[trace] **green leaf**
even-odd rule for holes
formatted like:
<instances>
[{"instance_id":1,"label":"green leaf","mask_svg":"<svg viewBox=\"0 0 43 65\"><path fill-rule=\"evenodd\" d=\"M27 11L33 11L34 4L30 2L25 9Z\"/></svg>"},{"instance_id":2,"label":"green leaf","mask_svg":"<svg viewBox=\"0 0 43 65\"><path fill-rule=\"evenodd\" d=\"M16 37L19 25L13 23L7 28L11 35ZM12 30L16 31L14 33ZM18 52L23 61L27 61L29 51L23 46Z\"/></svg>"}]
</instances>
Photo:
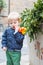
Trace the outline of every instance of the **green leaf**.
<instances>
[{"instance_id":1,"label":"green leaf","mask_svg":"<svg viewBox=\"0 0 43 65\"><path fill-rule=\"evenodd\" d=\"M27 9L23 10L22 14L21 12L21 17L22 21L21 26L23 26L27 28L27 32L30 38L31 43L32 41L32 40L36 39L38 34L41 32L42 33L43 32L41 28L41 24L43 23L43 0L36 0L38 1L34 3L34 5L33 9L30 9L32 10L25 8Z\"/></svg>"}]
</instances>

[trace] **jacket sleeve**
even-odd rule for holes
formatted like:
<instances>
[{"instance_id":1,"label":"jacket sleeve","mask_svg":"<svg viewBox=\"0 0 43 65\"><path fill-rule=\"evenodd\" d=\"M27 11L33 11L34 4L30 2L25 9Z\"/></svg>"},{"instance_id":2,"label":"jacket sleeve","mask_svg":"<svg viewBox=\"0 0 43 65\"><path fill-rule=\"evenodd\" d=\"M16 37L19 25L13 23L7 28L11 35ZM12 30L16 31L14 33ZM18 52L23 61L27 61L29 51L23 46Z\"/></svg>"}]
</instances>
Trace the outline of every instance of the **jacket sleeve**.
<instances>
[{"instance_id":1,"label":"jacket sleeve","mask_svg":"<svg viewBox=\"0 0 43 65\"><path fill-rule=\"evenodd\" d=\"M7 47L7 31L6 29L2 36L2 42L1 40L2 44L2 48L5 47Z\"/></svg>"},{"instance_id":2,"label":"jacket sleeve","mask_svg":"<svg viewBox=\"0 0 43 65\"><path fill-rule=\"evenodd\" d=\"M14 34L14 36L16 40L18 43L22 43L24 38L24 34L23 36L21 33L17 32L18 33Z\"/></svg>"}]
</instances>

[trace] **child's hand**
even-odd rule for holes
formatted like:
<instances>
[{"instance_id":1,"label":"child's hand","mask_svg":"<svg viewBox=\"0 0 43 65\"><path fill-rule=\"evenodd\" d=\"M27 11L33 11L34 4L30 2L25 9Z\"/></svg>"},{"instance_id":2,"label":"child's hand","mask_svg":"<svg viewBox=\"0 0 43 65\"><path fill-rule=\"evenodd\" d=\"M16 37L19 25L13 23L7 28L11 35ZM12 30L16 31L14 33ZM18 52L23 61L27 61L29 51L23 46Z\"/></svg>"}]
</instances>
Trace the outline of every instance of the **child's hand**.
<instances>
[{"instance_id":1,"label":"child's hand","mask_svg":"<svg viewBox=\"0 0 43 65\"><path fill-rule=\"evenodd\" d=\"M5 47L1 48L5 51L8 49Z\"/></svg>"},{"instance_id":2,"label":"child's hand","mask_svg":"<svg viewBox=\"0 0 43 65\"><path fill-rule=\"evenodd\" d=\"M18 31L20 27L18 25L17 27L16 25L15 30Z\"/></svg>"}]
</instances>

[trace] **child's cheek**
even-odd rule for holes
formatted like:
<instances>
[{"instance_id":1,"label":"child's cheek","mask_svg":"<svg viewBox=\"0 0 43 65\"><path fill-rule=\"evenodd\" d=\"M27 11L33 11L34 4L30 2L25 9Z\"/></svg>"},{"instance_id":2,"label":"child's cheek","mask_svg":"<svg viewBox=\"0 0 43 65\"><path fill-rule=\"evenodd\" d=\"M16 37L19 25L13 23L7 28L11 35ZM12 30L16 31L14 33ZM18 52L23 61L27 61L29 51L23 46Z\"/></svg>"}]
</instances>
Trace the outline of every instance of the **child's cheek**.
<instances>
[{"instance_id":1,"label":"child's cheek","mask_svg":"<svg viewBox=\"0 0 43 65\"><path fill-rule=\"evenodd\" d=\"M18 23L16 23L15 26L16 28L18 25Z\"/></svg>"}]
</instances>

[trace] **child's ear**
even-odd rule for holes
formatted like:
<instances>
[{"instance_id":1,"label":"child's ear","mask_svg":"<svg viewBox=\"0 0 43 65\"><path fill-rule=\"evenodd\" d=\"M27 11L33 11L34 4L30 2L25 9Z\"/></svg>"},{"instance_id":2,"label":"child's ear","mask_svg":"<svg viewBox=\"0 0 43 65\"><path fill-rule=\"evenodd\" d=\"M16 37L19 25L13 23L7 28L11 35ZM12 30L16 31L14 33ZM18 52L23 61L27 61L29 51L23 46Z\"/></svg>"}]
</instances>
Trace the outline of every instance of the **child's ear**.
<instances>
[{"instance_id":1,"label":"child's ear","mask_svg":"<svg viewBox=\"0 0 43 65\"><path fill-rule=\"evenodd\" d=\"M20 18L18 18L18 21L21 22L23 20Z\"/></svg>"}]
</instances>

